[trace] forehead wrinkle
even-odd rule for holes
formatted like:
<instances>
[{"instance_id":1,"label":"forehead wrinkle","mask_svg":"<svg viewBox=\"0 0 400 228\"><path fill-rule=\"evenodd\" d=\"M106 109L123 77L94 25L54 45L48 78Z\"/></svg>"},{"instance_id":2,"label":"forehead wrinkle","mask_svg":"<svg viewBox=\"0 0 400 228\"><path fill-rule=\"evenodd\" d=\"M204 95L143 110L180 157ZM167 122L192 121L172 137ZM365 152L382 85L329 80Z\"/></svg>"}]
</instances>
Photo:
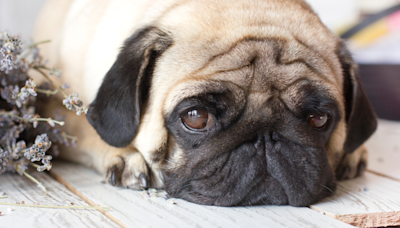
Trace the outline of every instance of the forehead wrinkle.
<instances>
[{"instance_id":1,"label":"forehead wrinkle","mask_svg":"<svg viewBox=\"0 0 400 228\"><path fill-rule=\"evenodd\" d=\"M299 57L299 58L292 60L289 62L281 63L279 64L287 66L295 64L300 64L305 66L311 71L318 77L322 80L326 82L330 82L329 77L325 75L320 71L316 68L314 67L305 60L303 58Z\"/></svg>"},{"instance_id":2,"label":"forehead wrinkle","mask_svg":"<svg viewBox=\"0 0 400 228\"><path fill-rule=\"evenodd\" d=\"M292 63L288 65L289 64L279 65L284 67L283 69L279 69L279 74L286 74L285 82L288 82L286 83L282 83L283 87L281 86L282 87L275 86L280 90L284 90L293 85L300 82L302 80L317 81L325 83L333 86L333 82L322 75L315 68L311 66L305 62L298 62L296 61ZM288 72L292 73L295 77L289 78L289 74ZM292 70L292 68L297 69L297 71ZM283 81L278 81L281 82Z\"/></svg>"},{"instance_id":3,"label":"forehead wrinkle","mask_svg":"<svg viewBox=\"0 0 400 228\"><path fill-rule=\"evenodd\" d=\"M310 70L303 66L289 65L290 66L280 64L278 65L274 62L262 60L255 63L252 72L253 76L250 80L249 85L249 91L255 91L264 92L276 89L277 90L282 90L294 82L304 77L309 74Z\"/></svg>"},{"instance_id":4,"label":"forehead wrinkle","mask_svg":"<svg viewBox=\"0 0 400 228\"><path fill-rule=\"evenodd\" d=\"M254 84L252 90L261 90L269 89L272 87L282 90L292 83L296 81L300 78L307 77L311 80L316 80L324 82L336 88L337 81L335 79L331 79L332 75L324 73L324 69L328 69L325 64L321 65L321 58L316 56L316 60L311 61L306 59L307 52L297 49L294 53L290 53L290 51L284 51L285 49L282 45L279 46L277 41L274 47L274 52L275 56L271 60L271 56L258 56L262 59L256 63L254 78L255 83ZM308 54L314 54L313 52Z\"/></svg>"},{"instance_id":5,"label":"forehead wrinkle","mask_svg":"<svg viewBox=\"0 0 400 228\"><path fill-rule=\"evenodd\" d=\"M235 61L224 61L227 62L232 62L236 63L234 68L238 69L250 65L253 60L257 54L257 51L253 48L248 48L243 51L241 47L244 46L252 46L250 42L252 41L265 42L266 40L257 39L253 38L244 38L237 41L226 50L220 52L210 57L206 64L192 73L192 75L208 75L219 72L225 71L232 70L232 64L227 64L224 66L221 64L217 64L223 61L227 59L227 58L231 60L237 60Z\"/></svg>"},{"instance_id":6,"label":"forehead wrinkle","mask_svg":"<svg viewBox=\"0 0 400 228\"><path fill-rule=\"evenodd\" d=\"M326 59L316 50L307 45L298 38L297 37L293 35L293 39L300 45L310 51L314 54L317 55L318 59L320 60L328 66L330 72L328 72L332 75L336 75L335 72L335 68L331 62ZM309 66L317 71L319 76L319 74L325 76L326 81L331 81L329 82L333 81L328 79L330 79L329 75L326 75L322 72L315 68L310 65ZM309 64L306 62L305 62L305 63Z\"/></svg>"}]
</instances>

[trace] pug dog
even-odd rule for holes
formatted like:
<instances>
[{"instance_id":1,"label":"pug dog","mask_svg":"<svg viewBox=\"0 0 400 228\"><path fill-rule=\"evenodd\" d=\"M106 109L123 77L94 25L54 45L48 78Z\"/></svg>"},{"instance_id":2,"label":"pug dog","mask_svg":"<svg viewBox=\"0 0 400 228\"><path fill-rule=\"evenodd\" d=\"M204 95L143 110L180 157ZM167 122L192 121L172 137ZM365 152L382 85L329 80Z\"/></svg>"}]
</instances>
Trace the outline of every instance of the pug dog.
<instances>
[{"instance_id":1,"label":"pug dog","mask_svg":"<svg viewBox=\"0 0 400 228\"><path fill-rule=\"evenodd\" d=\"M35 40L52 39L52 44L43 47L45 57L55 66L64 70L63 79L68 82L86 104L90 104L86 117L67 112L67 131L80 138L76 148L62 148L62 157L94 168L105 175L105 181L113 185L135 189L151 188L163 188L172 196L200 204L223 206L254 205L264 204L302 206L313 204L334 193L338 180L359 176L366 168L367 152L363 144L376 129L376 117L360 82L357 67L343 41L326 28L308 4L301 0L135 0L78 0L70 1L50 0L41 14L36 31Z\"/></svg>"}]
</instances>

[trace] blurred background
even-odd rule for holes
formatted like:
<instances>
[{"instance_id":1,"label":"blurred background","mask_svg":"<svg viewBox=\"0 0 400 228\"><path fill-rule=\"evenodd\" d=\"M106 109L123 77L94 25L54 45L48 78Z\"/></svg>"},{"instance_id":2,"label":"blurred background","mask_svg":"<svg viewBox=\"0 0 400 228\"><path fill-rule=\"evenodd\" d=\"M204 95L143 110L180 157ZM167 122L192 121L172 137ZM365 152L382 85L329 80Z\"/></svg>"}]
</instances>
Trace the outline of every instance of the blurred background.
<instances>
[{"instance_id":1,"label":"blurred background","mask_svg":"<svg viewBox=\"0 0 400 228\"><path fill-rule=\"evenodd\" d=\"M400 120L400 0L305 0L310 3L321 19L331 30L346 39L355 60L359 63L360 69L360 74L367 93L379 117L384 119L395 120ZM20 35L22 39L29 39L34 29L35 20L46 0L0 0L0 30L5 30L12 34L16 34Z\"/></svg>"}]
</instances>

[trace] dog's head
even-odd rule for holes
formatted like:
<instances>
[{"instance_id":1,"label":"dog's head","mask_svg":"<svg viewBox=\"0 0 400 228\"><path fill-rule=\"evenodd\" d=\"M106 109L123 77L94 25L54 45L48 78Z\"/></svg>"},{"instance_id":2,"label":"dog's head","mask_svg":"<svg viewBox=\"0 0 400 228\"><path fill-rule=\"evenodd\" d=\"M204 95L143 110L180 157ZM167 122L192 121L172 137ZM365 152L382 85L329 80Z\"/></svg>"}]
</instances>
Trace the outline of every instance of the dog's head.
<instances>
[{"instance_id":1,"label":"dog's head","mask_svg":"<svg viewBox=\"0 0 400 228\"><path fill-rule=\"evenodd\" d=\"M161 168L163 175L164 186L169 194L202 204L222 205L287 204L298 206L308 205L330 195L335 188L335 170L345 154L354 152L376 129L376 119L357 76L355 64L342 42L325 28L309 7L301 1L238 1L228 6L217 3L204 4L195 1L173 7L154 25L138 31L126 41L116 61L106 76L95 100L90 107L88 118L104 141L116 147L123 147L132 143L143 155L150 166Z\"/></svg>"}]
</instances>

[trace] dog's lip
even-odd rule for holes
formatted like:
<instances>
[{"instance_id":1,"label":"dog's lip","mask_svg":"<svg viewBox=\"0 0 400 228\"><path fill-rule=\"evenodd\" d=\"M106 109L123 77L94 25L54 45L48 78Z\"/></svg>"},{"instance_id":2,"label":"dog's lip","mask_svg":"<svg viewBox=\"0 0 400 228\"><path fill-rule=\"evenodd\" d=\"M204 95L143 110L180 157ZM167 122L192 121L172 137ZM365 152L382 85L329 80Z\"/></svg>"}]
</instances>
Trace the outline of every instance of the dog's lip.
<instances>
[{"instance_id":1,"label":"dog's lip","mask_svg":"<svg viewBox=\"0 0 400 228\"><path fill-rule=\"evenodd\" d=\"M237 206L267 205L280 205L303 206L307 206L319 201L333 194L336 186L330 186L331 190L327 190L325 185L321 184L320 192L312 197L296 202L291 202L290 198L290 193L287 192L280 181L274 178L266 172L266 175L257 182L250 190L243 194L238 194L233 196L229 196L221 193L220 196L208 195L199 191L191 190L192 186L189 182L184 188L180 189L180 191L170 195L173 197L180 198L195 203L203 205L209 205L226 207ZM269 192L269 190L262 186L266 184L268 186L272 186L276 189L281 189L281 191L273 193ZM267 180L266 177L270 177L274 181ZM269 201L272 198L278 201L273 202ZM258 198L257 201L253 199Z\"/></svg>"},{"instance_id":2,"label":"dog's lip","mask_svg":"<svg viewBox=\"0 0 400 228\"><path fill-rule=\"evenodd\" d=\"M226 197L226 195L224 195L220 197L214 197L208 196L200 192L191 191L187 192L186 193L185 189L174 195L174 197L179 198L195 203L203 205L209 205L226 207L237 206L244 206L251 205L245 202L246 198L247 195L254 189L251 189L248 193L241 196L230 197ZM262 200L261 198L258 202L251 204L254 205L265 204ZM286 194L285 192L285 196L287 197Z\"/></svg>"},{"instance_id":3,"label":"dog's lip","mask_svg":"<svg viewBox=\"0 0 400 228\"><path fill-rule=\"evenodd\" d=\"M178 192L175 192L175 194L171 194L172 197L181 198L185 200L199 204L206 205L223 206L227 207L234 206L243 206L245 205L241 203L246 197L252 191L257 187L259 182L260 182L265 179L264 178L260 178L253 186L251 189L244 194L240 195L237 195L233 197L231 196L227 196L224 194L220 196L217 197L208 195L200 192L191 190L192 185L188 184ZM192 179L191 181L196 181L196 179Z\"/></svg>"}]
</instances>

